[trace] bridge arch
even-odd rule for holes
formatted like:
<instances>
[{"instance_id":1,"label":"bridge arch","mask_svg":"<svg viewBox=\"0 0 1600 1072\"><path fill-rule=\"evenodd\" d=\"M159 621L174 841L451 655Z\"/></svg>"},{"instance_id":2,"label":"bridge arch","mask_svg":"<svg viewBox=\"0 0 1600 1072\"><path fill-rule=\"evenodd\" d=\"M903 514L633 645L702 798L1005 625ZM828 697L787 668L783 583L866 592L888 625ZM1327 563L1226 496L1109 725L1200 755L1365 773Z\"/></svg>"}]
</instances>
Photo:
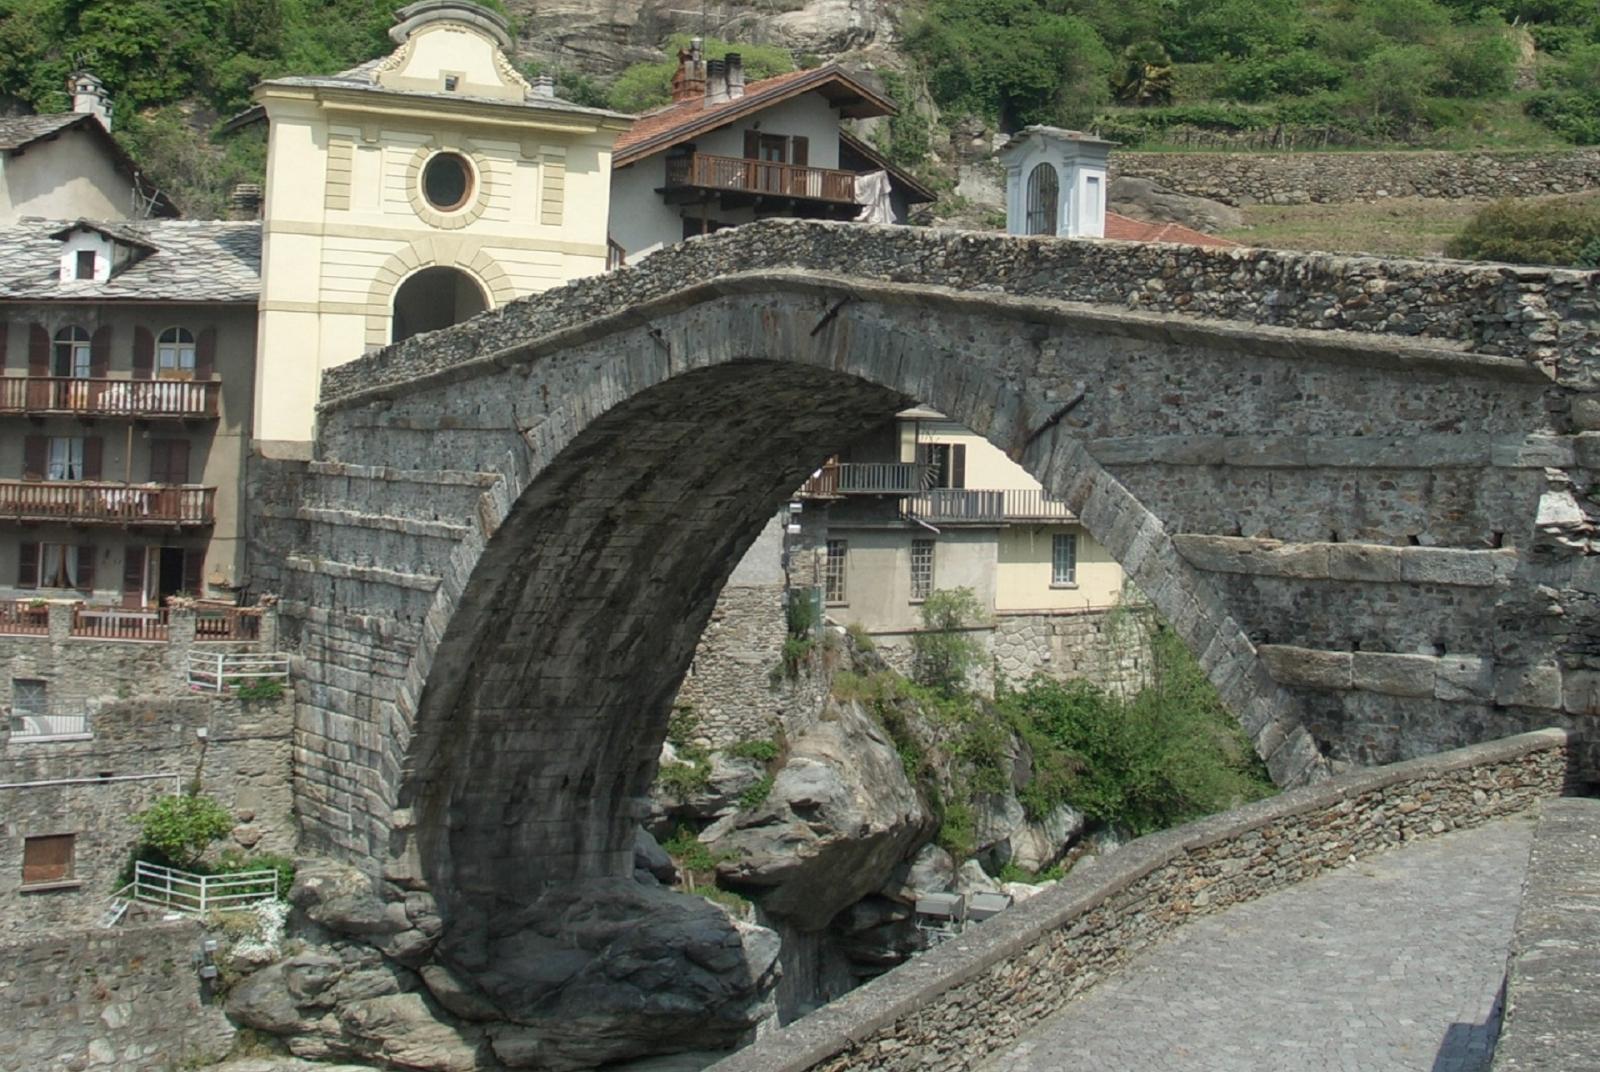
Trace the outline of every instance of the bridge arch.
<instances>
[{"instance_id":1,"label":"bridge arch","mask_svg":"<svg viewBox=\"0 0 1600 1072\"><path fill-rule=\"evenodd\" d=\"M304 554L289 557L288 613L301 616L303 746L318 798L306 817L314 845L384 862L394 880L430 885L447 905L515 906L545 883L628 871L637 804L651 777L671 698L727 572L773 509L821 459L913 399L931 404L1003 448L1076 512L1192 648L1282 784L1316 778L1328 764L1319 740L1334 738L1343 758L1369 758L1337 736L1331 702L1441 710L1435 680L1475 690L1517 552L1474 544L1485 524L1531 528L1543 469L1509 462L1468 489L1417 499L1412 489L1451 481L1442 469L1478 465L1444 453L1459 446L1476 458L1548 430L1550 378L1519 357L1395 345L1343 334L1280 334L1258 327L1077 305L1015 289L944 288L936 268L831 280L802 263L731 273L687 260L720 249L736 263L776 232L759 229L652 257L642 268L514 305L329 376L320 428ZM1491 734L1515 720L1468 702L1474 732ZM1047 269L1026 256L1083 243L1016 244L1028 273ZM1417 464L1394 459L1402 441L1427 456ZM1371 614L1367 602L1399 608L1390 623ZM864 263L828 249L827 263ZM1502 708L1539 704L1508 695Z\"/></svg>"}]
</instances>

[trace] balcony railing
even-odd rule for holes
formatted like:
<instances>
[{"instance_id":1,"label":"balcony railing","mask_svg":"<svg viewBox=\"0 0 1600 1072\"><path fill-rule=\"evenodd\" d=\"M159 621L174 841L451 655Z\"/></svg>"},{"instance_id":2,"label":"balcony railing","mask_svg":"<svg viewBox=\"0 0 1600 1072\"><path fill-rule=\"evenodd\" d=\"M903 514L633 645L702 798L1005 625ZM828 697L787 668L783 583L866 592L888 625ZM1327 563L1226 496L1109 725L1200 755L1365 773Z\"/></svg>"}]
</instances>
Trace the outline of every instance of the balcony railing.
<instances>
[{"instance_id":1,"label":"balcony railing","mask_svg":"<svg viewBox=\"0 0 1600 1072\"><path fill-rule=\"evenodd\" d=\"M0 414L46 414L59 413L86 416L161 418L215 418L218 414L219 381L147 380L32 376L0 378Z\"/></svg>"},{"instance_id":2,"label":"balcony railing","mask_svg":"<svg viewBox=\"0 0 1600 1072\"><path fill-rule=\"evenodd\" d=\"M86 738L92 736L90 718L87 712L75 714L12 714L10 735L12 741L36 741Z\"/></svg>"},{"instance_id":3,"label":"balcony railing","mask_svg":"<svg viewBox=\"0 0 1600 1072\"><path fill-rule=\"evenodd\" d=\"M80 481L0 481L0 517L18 520L57 520L78 523L205 525L213 524L216 489L212 487L184 486L136 485Z\"/></svg>"},{"instance_id":4,"label":"balcony railing","mask_svg":"<svg viewBox=\"0 0 1600 1072\"><path fill-rule=\"evenodd\" d=\"M849 495L880 494L912 495L921 491L925 467L914 463L832 463L824 466L802 486L800 494L807 497L831 498Z\"/></svg>"},{"instance_id":5,"label":"balcony railing","mask_svg":"<svg viewBox=\"0 0 1600 1072\"><path fill-rule=\"evenodd\" d=\"M1065 503L1038 489L981 490L977 489L933 489L906 501L903 507L904 515L936 523L1000 523L1008 521L1043 520L1070 521L1076 518Z\"/></svg>"},{"instance_id":6,"label":"balcony railing","mask_svg":"<svg viewBox=\"0 0 1600 1072\"><path fill-rule=\"evenodd\" d=\"M668 158L666 164L666 185L668 189L686 187L798 198L846 204L857 204L855 187L856 175L852 172L787 164L769 161L696 153Z\"/></svg>"},{"instance_id":7,"label":"balcony railing","mask_svg":"<svg viewBox=\"0 0 1600 1072\"><path fill-rule=\"evenodd\" d=\"M80 605L74 608L70 635L77 637L124 640L164 641L169 639L171 629L166 609L131 610L92 607Z\"/></svg>"},{"instance_id":8,"label":"balcony railing","mask_svg":"<svg viewBox=\"0 0 1600 1072\"><path fill-rule=\"evenodd\" d=\"M0 600L0 634L15 635L47 635L49 631L49 609L47 605L39 605L30 600Z\"/></svg>"}]
</instances>

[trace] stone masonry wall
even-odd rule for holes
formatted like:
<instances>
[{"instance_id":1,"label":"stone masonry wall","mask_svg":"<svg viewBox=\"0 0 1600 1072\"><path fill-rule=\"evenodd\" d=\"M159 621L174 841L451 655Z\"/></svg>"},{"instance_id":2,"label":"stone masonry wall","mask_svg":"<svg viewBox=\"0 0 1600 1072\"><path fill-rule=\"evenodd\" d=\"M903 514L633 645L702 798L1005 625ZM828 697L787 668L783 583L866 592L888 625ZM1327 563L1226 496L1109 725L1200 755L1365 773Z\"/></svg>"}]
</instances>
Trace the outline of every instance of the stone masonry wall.
<instances>
[{"instance_id":1,"label":"stone masonry wall","mask_svg":"<svg viewBox=\"0 0 1600 1072\"><path fill-rule=\"evenodd\" d=\"M103 929L97 927L54 932L47 937L0 943L0 992L5 1008L4 1045L0 1047L0 1072L168 1072L217 1060L230 1049L235 1032L219 1005L207 997L192 962L203 934L198 923L185 921Z\"/></svg>"},{"instance_id":2,"label":"stone masonry wall","mask_svg":"<svg viewBox=\"0 0 1600 1072\"><path fill-rule=\"evenodd\" d=\"M982 1063L1001 1042L1009 1041L1188 919L1269 893L1398 843L1520 812L1569 788L1567 734L1541 731L1388 767L1362 771L1135 841L977 928L712 1066L712 1072L896 1072L965 1070Z\"/></svg>"},{"instance_id":3,"label":"stone masonry wall","mask_svg":"<svg viewBox=\"0 0 1600 1072\"><path fill-rule=\"evenodd\" d=\"M1014 684L1023 682L1037 673L1059 680L1083 679L1114 695L1131 697L1150 682L1151 662L1148 630L1154 626L1153 618L1140 610L1094 609L1082 611L1000 615L996 621L991 648L997 675Z\"/></svg>"},{"instance_id":4,"label":"stone masonry wall","mask_svg":"<svg viewBox=\"0 0 1600 1072\"><path fill-rule=\"evenodd\" d=\"M782 585L749 586L730 584L723 589L707 627L697 645L694 660L680 688L674 707L692 707L698 731L711 740L713 747L772 737L781 723L787 702L786 690L773 680L773 669L779 665L787 630Z\"/></svg>"},{"instance_id":5,"label":"stone masonry wall","mask_svg":"<svg viewBox=\"0 0 1600 1072\"><path fill-rule=\"evenodd\" d=\"M1215 199L1236 205L1256 203L1277 204L1371 202L1396 197L1491 199L1570 193L1600 187L1600 150L1590 148L1555 152L1335 152L1306 153L1113 153L1111 174L1147 178L1172 191Z\"/></svg>"},{"instance_id":6,"label":"stone masonry wall","mask_svg":"<svg viewBox=\"0 0 1600 1072\"><path fill-rule=\"evenodd\" d=\"M196 784L230 811L238 822L226 846L248 853L294 854L296 843L291 756L293 701L249 702L193 696L180 698L112 702L96 710L89 739L28 741L0 733L0 933L27 933L44 924L91 923L103 910L138 836L132 816L158 798ZM73 879L46 890L21 887L23 839L30 835L76 833Z\"/></svg>"}]
</instances>

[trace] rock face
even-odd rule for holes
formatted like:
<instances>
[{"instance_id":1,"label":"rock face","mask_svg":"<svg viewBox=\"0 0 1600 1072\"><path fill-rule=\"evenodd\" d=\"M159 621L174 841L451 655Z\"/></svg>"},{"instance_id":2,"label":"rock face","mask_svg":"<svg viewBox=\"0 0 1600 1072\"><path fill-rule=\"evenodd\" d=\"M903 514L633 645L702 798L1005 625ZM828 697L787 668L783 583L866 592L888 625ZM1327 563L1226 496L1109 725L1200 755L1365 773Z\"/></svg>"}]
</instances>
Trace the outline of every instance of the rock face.
<instances>
[{"instance_id":1,"label":"rock face","mask_svg":"<svg viewBox=\"0 0 1600 1072\"><path fill-rule=\"evenodd\" d=\"M790 742L789 760L777 774L764 806L735 820L727 830L709 843L711 851L728 855L717 867L718 882L756 897L765 912L786 917L802 930L821 930L841 910L882 887L898 864L933 833L935 819L907 778L894 745L858 704L829 699L819 723Z\"/></svg>"},{"instance_id":2,"label":"rock face","mask_svg":"<svg viewBox=\"0 0 1600 1072\"><path fill-rule=\"evenodd\" d=\"M1180 193L1163 188L1151 179L1120 175L1110 183L1108 190L1108 210L1137 219L1158 222L1173 222L1211 233L1242 227L1243 217L1238 209L1222 202L1204 197Z\"/></svg>"}]
</instances>

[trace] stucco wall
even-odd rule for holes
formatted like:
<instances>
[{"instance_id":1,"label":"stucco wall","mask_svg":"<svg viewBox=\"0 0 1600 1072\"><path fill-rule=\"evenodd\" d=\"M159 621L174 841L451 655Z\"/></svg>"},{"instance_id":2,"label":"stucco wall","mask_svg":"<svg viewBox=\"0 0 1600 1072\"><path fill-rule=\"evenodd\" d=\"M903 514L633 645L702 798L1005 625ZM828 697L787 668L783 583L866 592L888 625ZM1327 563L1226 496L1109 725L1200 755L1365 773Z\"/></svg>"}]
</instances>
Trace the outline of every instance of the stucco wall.
<instances>
[{"instance_id":1,"label":"stucco wall","mask_svg":"<svg viewBox=\"0 0 1600 1072\"><path fill-rule=\"evenodd\" d=\"M113 220L135 217L132 179L119 173L95 133L73 128L51 140L30 145L24 154L7 154L0 162L0 225L15 224L23 215L51 219L77 219Z\"/></svg>"}]
</instances>

